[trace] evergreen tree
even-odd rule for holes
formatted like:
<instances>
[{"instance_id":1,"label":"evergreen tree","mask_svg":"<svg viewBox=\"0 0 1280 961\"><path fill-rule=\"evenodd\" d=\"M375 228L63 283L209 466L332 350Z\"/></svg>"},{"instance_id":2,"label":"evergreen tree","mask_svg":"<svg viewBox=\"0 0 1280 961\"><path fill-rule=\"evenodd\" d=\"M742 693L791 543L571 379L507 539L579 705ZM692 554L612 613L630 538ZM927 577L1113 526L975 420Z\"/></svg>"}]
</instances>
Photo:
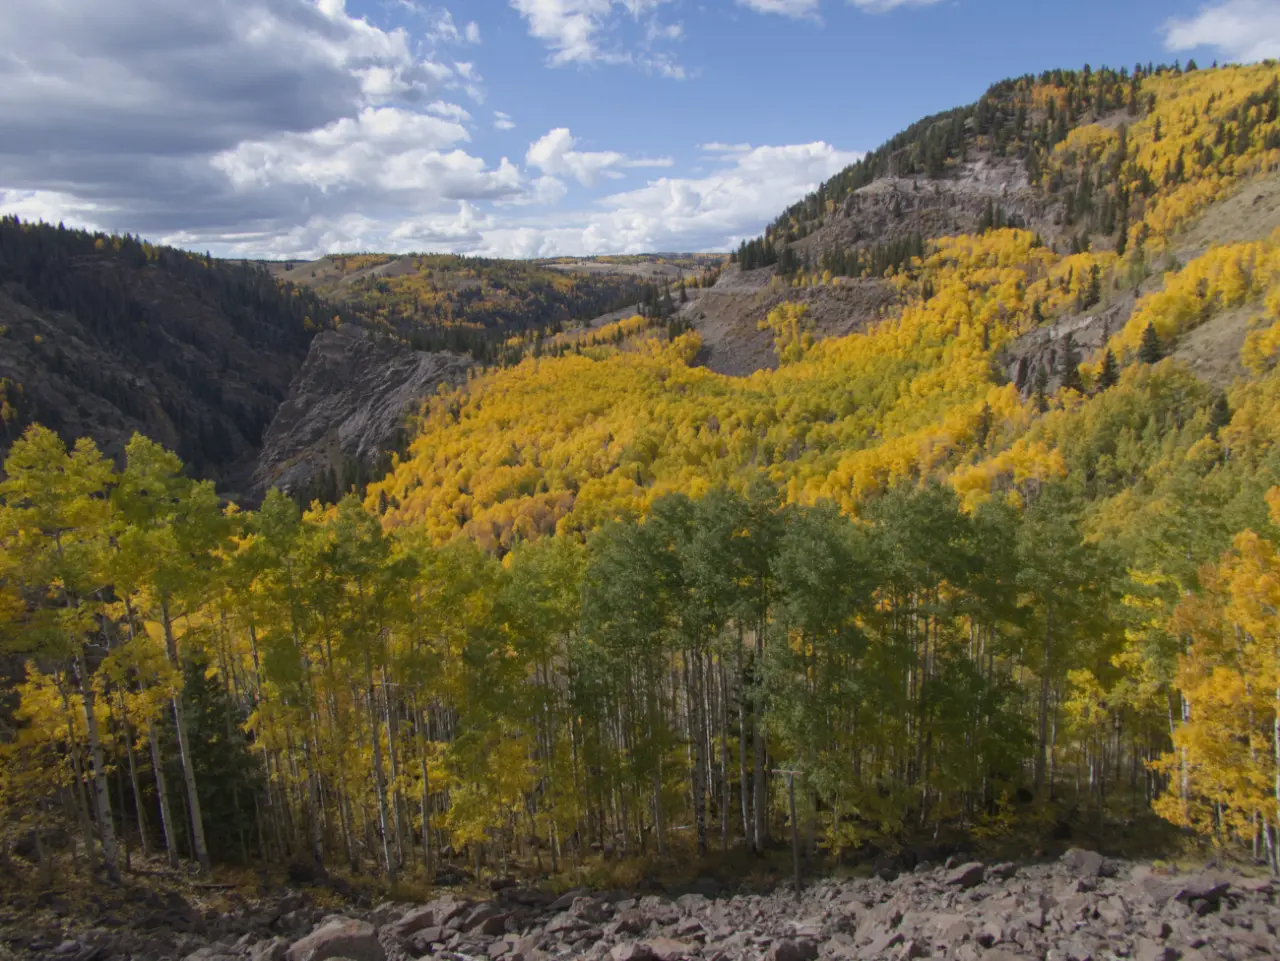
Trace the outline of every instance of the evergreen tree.
<instances>
[{"instance_id":1,"label":"evergreen tree","mask_svg":"<svg viewBox=\"0 0 1280 961\"><path fill-rule=\"evenodd\" d=\"M1144 364L1154 364L1160 361L1164 356L1164 348L1156 331L1153 324L1149 323L1143 332L1137 358Z\"/></svg>"},{"instance_id":2,"label":"evergreen tree","mask_svg":"<svg viewBox=\"0 0 1280 961\"><path fill-rule=\"evenodd\" d=\"M1226 393L1219 393L1210 411L1210 429L1212 436L1217 437L1221 429L1229 425L1233 415Z\"/></svg>"},{"instance_id":3,"label":"evergreen tree","mask_svg":"<svg viewBox=\"0 0 1280 961\"><path fill-rule=\"evenodd\" d=\"M1083 392L1083 386L1079 370L1080 356L1072 335L1068 334L1064 342L1059 371L1062 388Z\"/></svg>"},{"instance_id":4,"label":"evergreen tree","mask_svg":"<svg viewBox=\"0 0 1280 961\"><path fill-rule=\"evenodd\" d=\"M1113 386L1119 381L1119 373L1117 363L1114 355L1110 348L1106 348L1097 379L1097 390L1100 392Z\"/></svg>"},{"instance_id":5,"label":"evergreen tree","mask_svg":"<svg viewBox=\"0 0 1280 961\"><path fill-rule=\"evenodd\" d=\"M1091 267L1090 276L1084 299L1084 308L1087 309L1097 305L1101 299L1101 283L1100 268L1096 263Z\"/></svg>"},{"instance_id":6,"label":"evergreen tree","mask_svg":"<svg viewBox=\"0 0 1280 961\"><path fill-rule=\"evenodd\" d=\"M1049 406L1047 395L1049 377L1046 365L1039 363L1033 383L1033 396L1036 407L1042 413L1046 412Z\"/></svg>"}]
</instances>

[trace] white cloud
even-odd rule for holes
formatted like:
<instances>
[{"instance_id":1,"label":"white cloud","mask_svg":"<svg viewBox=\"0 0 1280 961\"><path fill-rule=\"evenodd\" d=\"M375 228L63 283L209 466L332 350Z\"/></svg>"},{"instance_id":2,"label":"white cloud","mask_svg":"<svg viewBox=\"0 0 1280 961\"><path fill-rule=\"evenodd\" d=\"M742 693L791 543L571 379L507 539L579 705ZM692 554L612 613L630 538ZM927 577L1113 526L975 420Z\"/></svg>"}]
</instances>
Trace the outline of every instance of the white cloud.
<instances>
[{"instance_id":1,"label":"white cloud","mask_svg":"<svg viewBox=\"0 0 1280 961\"><path fill-rule=\"evenodd\" d=\"M681 39L684 30L680 24L662 24L657 15L660 6L672 0L509 0L510 4L527 22L530 35L544 43L551 51L550 63L555 66L577 63L632 64L678 80L686 76L685 70L666 52L655 49L655 44ZM634 24L644 23L643 39L632 42L621 42L615 36L629 17Z\"/></svg>"},{"instance_id":2,"label":"white cloud","mask_svg":"<svg viewBox=\"0 0 1280 961\"><path fill-rule=\"evenodd\" d=\"M852 5L867 12L882 13L903 7L912 6L930 6L943 1L941 0L848 0Z\"/></svg>"},{"instance_id":3,"label":"white cloud","mask_svg":"<svg viewBox=\"0 0 1280 961\"><path fill-rule=\"evenodd\" d=\"M673 163L672 158L633 159L614 151L587 152L575 150L577 141L568 128L557 128L531 144L526 155L526 163L550 175L571 176L586 186L593 186L601 174L615 178L620 177L619 168L671 167Z\"/></svg>"},{"instance_id":4,"label":"white cloud","mask_svg":"<svg viewBox=\"0 0 1280 961\"><path fill-rule=\"evenodd\" d=\"M724 248L757 231L785 207L857 157L824 144L772 147L712 143L701 147L707 171L660 177L591 203L572 204L573 193L638 169L672 171L673 159L633 157L619 150L586 150L566 125L531 143L524 157L481 156L470 140L477 127L464 97L481 102L481 75L475 65L437 57L432 42L349 15L343 0L221 0L184 4L168 0L52 0L9 5L0 24L0 183L0 212L121 232L221 255L294 258L352 249L435 250L512 255ZM652 70L659 55L645 48L646 36L675 38L655 17L665 0L554 0L562 5L608 8L587 38L601 57L619 52L614 21L624 21ZM511 116L494 110L491 123L500 131L514 128Z\"/></svg>"},{"instance_id":5,"label":"white cloud","mask_svg":"<svg viewBox=\"0 0 1280 961\"><path fill-rule=\"evenodd\" d=\"M718 142L711 142L700 145L699 149L705 153L712 154L737 154L750 152L753 149L750 143L729 144Z\"/></svg>"},{"instance_id":6,"label":"white cloud","mask_svg":"<svg viewBox=\"0 0 1280 961\"><path fill-rule=\"evenodd\" d=\"M736 0L739 4L759 13L768 14L776 14L796 18L808 18L817 16L821 0Z\"/></svg>"},{"instance_id":7,"label":"white cloud","mask_svg":"<svg viewBox=\"0 0 1280 961\"><path fill-rule=\"evenodd\" d=\"M725 168L700 178L660 178L638 189L615 194L599 201L596 209L575 215L558 213L544 222L499 225L484 232L482 252L495 256L532 257L677 250L729 249L745 238L756 234L785 207L809 193L823 181L860 158L862 153L841 151L822 142L804 145L755 147L731 153Z\"/></svg>"},{"instance_id":8,"label":"white cloud","mask_svg":"<svg viewBox=\"0 0 1280 961\"><path fill-rule=\"evenodd\" d=\"M460 28L455 21L451 12L446 9L428 9L416 0L398 0L398 5L413 14L427 20L426 39L434 44L479 44L481 40L480 26L475 22L468 22Z\"/></svg>"},{"instance_id":9,"label":"white cloud","mask_svg":"<svg viewBox=\"0 0 1280 961\"><path fill-rule=\"evenodd\" d=\"M1172 51L1185 51L1205 47L1213 48L1225 59L1244 62L1280 57L1280 0L1228 0L1223 3L1203 7L1194 18L1183 20L1170 20L1163 28L1165 46Z\"/></svg>"},{"instance_id":10,"label":"white cloud","mask_svg":"<svg viewBox=\"0 0 1280 961\"><path fill-rule=\"evenodd\" d=\"M376 192L383 196L413 192L419 202L433 194L439 198L492 198L512 195L522 189L521 177L515 167L505 160L496 170L487 170L484 160L450 148L469 139L466 129L456 123L395 108L367 108L356 118L345 118L320 129L302 134L289 133L265 140L243 143L212 158L212 166L224 173L237 190L244 192L293 184L324 195L339 191Z\"/></svg>"},{"instance_id":11,"label":"white cloud","mask_svg":"<svg viewBox=\"0 0 1280 961\"><path fill-rule=\"evenodd\" d=\"M387 216L415 216L466 201L515 196L527 187L519 170L505 159L495 166L467 152L469 113L451 97L454 92L481 95L481 77L472 64L442 62L418 51L405 29L385 29L347 13L343 0L221 0L209 3L175 3L170 0L60 0L12 5L0 19L0 49L23 52L0 59L0 211L58 219L180 243L191 237L214 246L329 242L340 223L366 234Z\"/></svg>"},{"instance_id":12,"label":"white cloud","mask_svg":"<svg viewBox=\"0 0 1280 961\"><path fill-rule=\"evenodd\" d=\"M459 124L468 123L473 119L469 112L459 105L439 100L427 104L425 108L426 112L435 116L447 119Z\"/></svg>"}]
</instances>

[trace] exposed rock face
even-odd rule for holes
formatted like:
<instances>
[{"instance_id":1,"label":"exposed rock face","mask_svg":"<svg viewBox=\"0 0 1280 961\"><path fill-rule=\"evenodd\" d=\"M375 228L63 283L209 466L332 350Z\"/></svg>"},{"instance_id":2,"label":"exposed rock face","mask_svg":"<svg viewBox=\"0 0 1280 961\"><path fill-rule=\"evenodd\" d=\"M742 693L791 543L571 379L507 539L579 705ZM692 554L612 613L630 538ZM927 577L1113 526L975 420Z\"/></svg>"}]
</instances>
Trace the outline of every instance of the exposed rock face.
<instances>
[{"instance_id":1,"label":"exposed rock face","mask_svg":"<svg viewBox=\"0 0 1280 961\"><path fill-rule=\"evenodd\" d=\"M884 177L854 192L817 230L795 244L798 253L808 254L815 262L824 250L889 243L917 233L925 239L976 231L989 206L998 209L1004 221L1049 234L1056 233L1050 209L1041 192L1031 187L1021 164L1004 158L979 157L939 179Z\"/></svg>"},{"instance_id":2,"label":"exposed rock face","mask_svg":"<svg viewBox=\"0 0 1280 961\"><path fill-rule=\"evenodd\" d=\"M1110 337L1124 327L1134 308L1135 298L1129 293L1113 303L1083 314L1066 317L1054 323L1034 329L1011 342L1001 353L1001 363L1009 380L1016 385L1025 398L1034 392L1038 369L1044 368L1047 378L1047 389L1050 393L1061 385L1063 360L1067 350L1067 337L1071 338L1081 362L1095 359Z\"/></svg>"},{"instance_id":3,"label":"exposed rock face","mask_svg":"<svg viewBox=\"0 0 1280 961\"><path fill-rule=\"evenodd\" d=\"M323 472L342 469L344 463L354 460L371 469L383 454L394 447L408 415L443 385L455 386L464 382L473 363L469 358L447 353L420 352L359 327L349 325L317 335L285 401L266 432L254 484L262 492L276 485L288 493L309 489Z\"/></svg>"},{"instance_id":4,"label":"exposed rock face","mask_svg":"<svg viewBox=\"0 0 1280 961\"><path fill-rule=\"evenodd\" d=\"M716 372L733 376L744 376L761 369L776 369L779 363L771 331L759 327L770 311L784 303L804 304L807 309L806 319L816 339L845 336L862 330L900 302L895 288L884 280L865 278L842 278L839 285L801 288L771 283L775 273L772 267L744 272L735 267L726 268L714 286L695 292L689 303L681 308L681 316L689 320L702 338L703 348L697 362Z\"/></svg>"},{"instance_id":5,"label":"exposed rock face","mask_svg":"<svg viewBox=\"0 0 1280 961\"><path fill-rule=\"evenodd\" d=\"M853 193L811 233L791 245L816 269L827 251L874 247L919 235L923 240L977 231L985 214L998 210L1003 221L1038 230L1050 238L1058 232L1042 192L1031 187L1021 164L1005 159L979 158L941 179L884 177ZM844 336L861 331L901 303L895 287L879 278L841 278L839 284L794 289L789 283L773 284L775 271L769 267L743 272L731 266L711 289L699 291L696 300L682 310L704 340L699 362L715 372L738 376L779 366L770 332L759 328L769 311L785 302L804 303L808 309L807 318L816 339Z\"/></svg>"}]
</instances>

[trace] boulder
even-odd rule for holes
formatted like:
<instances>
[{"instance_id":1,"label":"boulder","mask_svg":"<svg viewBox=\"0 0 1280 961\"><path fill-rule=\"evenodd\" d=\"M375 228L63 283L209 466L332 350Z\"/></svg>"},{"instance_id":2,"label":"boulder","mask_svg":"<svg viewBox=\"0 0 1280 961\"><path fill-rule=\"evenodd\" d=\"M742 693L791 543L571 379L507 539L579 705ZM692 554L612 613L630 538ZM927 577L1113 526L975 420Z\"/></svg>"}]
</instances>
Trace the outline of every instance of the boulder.
<instances>
[{"instance_id":1,"label":"boulder","mask_svg":"<svg viewBox=\"0 0 1280 961\"><path fill-rule=\"evenodd\" d=\"M614 946L610 953L611 961L657 961L656 956L651 948L645 943L641 941L624 943Z\"/></svg>"},{"instance_id":2,"label":"boulder","mask_svg":"<svg viewBox=\"0 0 1280 961\"><path fill-rule=\"evenodd\" d=\"M267 941L261 942L252 948L249 953L250 961L283 961L290 943L283 937L277 937Z\"/></svg>"},{"instance_id":3,"label":"boulder","mask_svg":"<svg viewBox=\"0 0 1280 961\"><path fill-rule=\"evenodd\" d=\"M291 946L285 954L285 961L330 961L334 959L345 958L351 961L386 961L385 951L377 939L374 927L367 922L339 917L332 919Z\"/></svg>"},{"instance_id":4,"label":"boulder","mask_svg":"<svg viewBox=\"0 0 1280 961\"><path fill-rule=\"evenodd\" d=\"M776 942L770 949L767 956L770 961L816 961L819 955L818 943L808 939L786 939Z\"/></svg>"},{"instance_id":5,"label":"boulder","mask_svg":"<svg viewBox=\"0 0 1280 961\"><path fill-rule=\"evenodd\" d=\"M1215 907L1230 888L1230 883L1206 874L1189 879L1185 882L1175 896L1175 900L1190 904L1197 901L1209 902Z\"/></svg>"},{"instance_id":6,"label":"boulder","mask_svg":"<svg viewBox=\"0 0 1280 961\"><path fill-rule=\"evenodd\" d=\"M389 926L389 931L394 935L400 938L408 938L419 931L436 925L436 908L431 903L410 910L397 921Z\"/></svg>"},{"instance_id":7,"label":"boulder","mask_svg":"<svg viewBox=\"0 0 1280 961\"><path fill-rule=\"evenodd\" d=\"M1176 961L1178 952L1164 944L1146 939L1142 939L1137 942L1132 956L1135 961Z\"/></svg>"},{"instance_id":8,"label":"boulder","mask_svg":"<svg viewBox=\"0 0 1280 961\"><path fill-rule=\"evenodd\" d=\"M600 924L609 920L613 914L613 908L609 903L599 898L587 897L578 897L573 900L569 908L570 914L590 924Z\"/></svg>"},{"instance_id":9,"label":"boulder","mask_svg":"<svg viewBox=\"0 0 1280 961\"><path fill-rule=\"evenodd\" d=\"M695 956L698 950L696 946L683 942L664 937L657 937L643 942L647 947L656 961L682 961Z\"/></svg>"},{"instance_id":10,"label":"boulder","mask_svg":"<svg viewBox=\"0 0 1280 961\"><path fill-rule=\"evenodd\" d=\"M984 881L986 872L985 866L980 862L970 862L951 869L946 875L945 882L949 885L958 886L964 889L975 887Z\"/></svg>"},{"instance_id":11,"label":"boulder","mask_svg":"<svg viewBox=\"0 0 1280 961\"><path fill-rule=\"evenodd\" d=\"M1105 860L1099 853L1079 848L1072 848L1061 857L1061 864L1073 875L1080 878L1097 879L1103 872Z\"/></svg>"}]
</instances>

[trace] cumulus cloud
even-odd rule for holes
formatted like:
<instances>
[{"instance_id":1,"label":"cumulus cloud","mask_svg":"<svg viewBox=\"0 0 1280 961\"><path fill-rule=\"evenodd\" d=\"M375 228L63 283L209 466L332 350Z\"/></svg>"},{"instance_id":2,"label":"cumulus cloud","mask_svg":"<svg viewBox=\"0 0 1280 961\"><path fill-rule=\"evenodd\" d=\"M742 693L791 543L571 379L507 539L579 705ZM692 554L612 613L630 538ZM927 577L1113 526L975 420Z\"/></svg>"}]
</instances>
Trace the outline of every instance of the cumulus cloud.
<instances>
[{"instance_id":1,"label":"cumulus cloud","mask_svg":"<svg viewBox=\"0 0 1280 961\"><path fill-rule=\"evenodd\" d=\"M775 14L791 17L798 19L816 17L818 12L821 0L736 0L739 4L759 13L768 14Z\"/></svg>"},{"instance_id":2,"label":"cumulus cloud","mask_svg":"<svg viewBox=\"0 0 1280 961\"><path fill-rule=\"evenodd\" d=\"M878 13L888 12L902 7L915 6L931 6L943 1L941 0L848 0L852 5L867 12Z\"/></svg>"},{"instance_id":3,"label":"cumulus cloud","mask_svg":"<svg viewBox=\"0 0 1280 961\"><path fill-rule=\"evenodd\" d=\"M80 223L173 241L287 235L299 221L341 222L357 198L375 207L391 198L410 214L457 201L510 196L522 188L520 172L505 160L493 167L466 152L470 115L455 98L482 92L476 68L421 53L405 29L384 29L348 13L342 0L212 0L206 3L175 3L170 0L61 0L55 3L15 4L0 21L0 87L0 191L4 210L27 216L57 214ZM469 31L454 28L461 43Z\"/></svg>"},{"instance_id":4,"label":"cumulus cloud","mask_svg":"<svg viewBox=\"0 0 1280 961\"><path fill-rule=\"evenodd\" d=\"M348 13L343 0L209 0L200 4L157 0L59 0L10 5L0 28L0 178L0 212L142 235L154 240L230 256L297 258L353 249L446 250L511 256L724 248L757 231L782 209L857 157L824 144L771 147L705 143L701 161L710 172L653 178L630 190L624 179L648 168L651 177L674 166L671 157L644 158L609 149L586 149L567 127L557 127L530 144L524 157L484 157L471 138L480 136L472 112L484 93L478 68L442 54L469 42L467 27L425 11L420 22L436 25L431 37L378 26ZM665 0L555 0L605 14L587 34L598 52L611 50L610 17L622 17L642 35ZM612 181L612 195L573 206L570 192ZM511 130L512 117L494 110L492 127Z\"/></svg>"},{"instance_id":5,"label":"cumulus cloud","mask_svg":"<svg viewBox=\"0 0 1280 961\"><path fill-rule=\"evenodd\" d=\"M726 166L701 178L659 178L640 188L617 193L599 200L596 209L575 216L558 214L554 221L499 225L483 232L482 252L496 256L533 257L600 254L608 252L631 253L659 250L727 250L745 238L757 234L780 210L812 191L824 180L862 157L861 153L839 150L823 142L802 145L732 148L724 153Z\"/></svg>"},{"instance_id":6,"label":"cumulus cloud","mask_svg":"<svg viewBox=\"0 0 1280 961\"><path fill-rule=\"evenodd\" d=\"M415 3L406 3L402 1L402 5L428 20L427 39L437 44L478 44L482 41L479 24L475 22L469 22L460 28L456 23L451 12L447 9L427 10Z\"/></svg>"},{"instance_id":7,"label":"cumulus cloud","mask_svg":"<svg viewBox=\"0 0 1280 961\"><path fill-rule=\"evenodd\" d=\"M551 51L550 62L554 67L576 63L631 64L677 79L683 79L687 74L669 52L658 49L659 42L679 40L684 31L679 24L663 24L658 17L659 8L672 0L510 0L510 4L527 22L530 35L544 44ZM617 37L628 21L644 27L639 37L628 43Z\"/></svg>"},{"instance_id":8,"label":"cumulus cloud","mask_svg":"<svg viewBox=\"0 0 1280 961\"><path fill-rule=\"evenodd\" d=\"M1229 0L1223 3L1203 7L1195 17L1188 19L1174 19L1165 24L1163 30L1165 45L1170 51L1186 51L1206 47L1214 49L1223 59L1244 62L1280 57L1280 0Z\"/></svg>"},{"instance_id":9,"label":"cumulus cloud","mask_svg":"<svg viewBox=\"0 0 1280 961\"><path fill-rule=\"evenodd\" d=\"M575 149L577 141L568 128L556 128L531 145L526 155L526 162L547 174L559 176L571 176L587 187L594 185L601 174L615 179L621 176L618 168L670 167L674 162L669 158L645 159L632 159L615 151L579 151Z\"/></svg>"}]
</instances>

